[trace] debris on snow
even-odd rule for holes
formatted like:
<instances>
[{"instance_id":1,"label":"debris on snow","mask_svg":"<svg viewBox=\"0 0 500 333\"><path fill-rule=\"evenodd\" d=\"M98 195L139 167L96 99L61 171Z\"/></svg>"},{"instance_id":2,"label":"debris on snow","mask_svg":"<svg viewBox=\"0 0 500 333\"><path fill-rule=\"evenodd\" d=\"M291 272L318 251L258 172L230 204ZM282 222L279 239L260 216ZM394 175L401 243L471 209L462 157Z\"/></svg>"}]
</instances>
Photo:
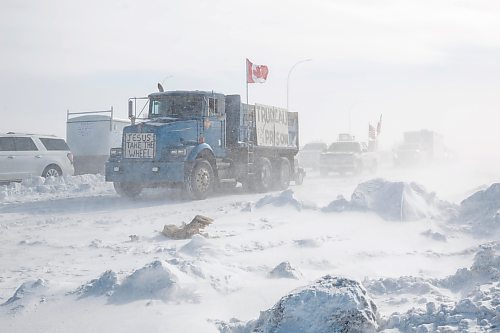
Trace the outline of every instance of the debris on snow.
<instances>
[{"instance_id":1,"label":"debris on snow","mask_svg":"<svg viewBox=\"0 0 500 333\"><path fill-rule=\"evenodd\" d=\"M297 289L280 299L272 308L261 313L260 317L256 320L248 322L245 327L241 327L238 323L226 325L219 325L219 331L224 332L260 332L273 333L296 332L313 332L317 333L338 332L376 332L378 319L377 308L364 289L357 281L327 275L308 286Z\"/></svg>"},{"instance_id":2,"label":"debris on snow","mask_svg":"<svg viewBox=\"0 0 500 333\"><path fill-rule=\"evenodd\" d=\"M162 234L172 239L190 239L193 235L200 234L202 230L213 222L213 219L205 216L200 215L196 215L190 223L188 224L183 223L181 227L177 227L176 225L165 225Z\"/></svg>"},{"instance_id":3,"label":"debris on snow","mask_svg":"<svg viewBox=\"0 0 500 333\"><path fill-rule=\"evenodd\" d=\"M283 278L298 279L302 277L302 275L300 271L293 267L291 265L288 261L284 261L277 265L274 269L270 271L269 276L269 277L274 278Z\"/></svg>"}]
</instances>

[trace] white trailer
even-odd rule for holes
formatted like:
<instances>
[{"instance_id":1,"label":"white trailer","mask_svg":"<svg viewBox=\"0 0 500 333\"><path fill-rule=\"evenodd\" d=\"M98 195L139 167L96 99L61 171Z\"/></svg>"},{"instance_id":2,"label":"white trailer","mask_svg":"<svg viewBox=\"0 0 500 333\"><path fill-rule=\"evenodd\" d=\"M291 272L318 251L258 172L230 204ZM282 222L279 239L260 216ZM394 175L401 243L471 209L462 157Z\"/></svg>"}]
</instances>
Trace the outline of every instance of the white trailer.
<instances>
[{"instance_id":1,"label":"white trailer","mask_svg":"<svg viewBox=\"0 0 500 333\"><path fill-rule=\"evenodd\" d=\"M104 174L105 163L109 156L110 149L114 147L121 147L122 143L122 135L124 127L130 125L130 120L119 119L113 118L113 107L109 110L101 111L79 112L73 112L67 111L67 123L66 132L67 142L73 154L74 158L75 175L91 173L94 174L99 173Z\"/></svg>"}]
</instances>

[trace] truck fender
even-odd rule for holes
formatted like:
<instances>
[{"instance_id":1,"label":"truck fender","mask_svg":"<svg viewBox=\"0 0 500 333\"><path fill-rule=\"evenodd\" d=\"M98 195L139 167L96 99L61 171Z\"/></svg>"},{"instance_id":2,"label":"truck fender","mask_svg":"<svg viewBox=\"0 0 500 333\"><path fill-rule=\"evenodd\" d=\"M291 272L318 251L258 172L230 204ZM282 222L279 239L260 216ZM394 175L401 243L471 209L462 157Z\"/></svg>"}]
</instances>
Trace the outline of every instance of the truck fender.
<instances>
[{"instance_id":1,"label":"truck fender","mask_svg":"<svg viewBox=\"0 0 500 333\"><path fill-rule=\"evenodd\" d=\"M186 160L191 162L196 160L200 155L207 159L208 160L215 159L215 156L211 147L211 146L206 143L202 143L193 148L190 152Z\"/></svg>"}]
</instances>

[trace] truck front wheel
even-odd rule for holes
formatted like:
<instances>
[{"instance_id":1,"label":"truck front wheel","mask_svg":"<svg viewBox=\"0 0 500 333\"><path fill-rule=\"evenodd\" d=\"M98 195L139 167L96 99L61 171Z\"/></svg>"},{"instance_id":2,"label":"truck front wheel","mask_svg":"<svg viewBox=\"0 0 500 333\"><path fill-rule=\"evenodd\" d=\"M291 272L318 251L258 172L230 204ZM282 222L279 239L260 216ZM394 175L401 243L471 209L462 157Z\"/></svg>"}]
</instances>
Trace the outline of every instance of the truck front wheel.
<instances>
[{"instance_id":1,"label":"truck front wheel","mask_svg":"<svg viewBox=\"0 0 500 333\"><path fill-rule=\"evenodd\" d=\"M212 192L214 183L214 173L212 168L210 164L207 160L203 159L198 159L193 168L186 178L185 185L186 191L191 199L199 200L204 199Z\"/></svg>"},{"instance_id":2,"label":"truck front wheel","mask_svg":"<svg viewBox=\"0 0 500 333\"><path fill-rule=\"evenodd\" d=\"M131 198L135 198L139 196L142 191L142 186L139 184L132 183L118 182L114 182L113 184L116 192L121 196L123 197L123 196Z\"/></svg>"}]
</instances>

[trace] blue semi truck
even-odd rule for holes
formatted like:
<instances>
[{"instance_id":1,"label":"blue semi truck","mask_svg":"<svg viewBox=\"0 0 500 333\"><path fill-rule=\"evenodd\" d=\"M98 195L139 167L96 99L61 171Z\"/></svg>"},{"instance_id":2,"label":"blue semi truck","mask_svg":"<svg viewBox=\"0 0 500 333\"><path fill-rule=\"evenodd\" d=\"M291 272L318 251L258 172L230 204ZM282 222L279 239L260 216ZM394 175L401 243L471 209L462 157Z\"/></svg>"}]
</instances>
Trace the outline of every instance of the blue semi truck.
<instances>
[{"instance_id":1,"label":"blue semi truck","mask_svg":"<svg viewBox=\"0 0 500 333\"><path fill-rule=\"evenodd\" d=\"M298 115L281 108L258 104L250 105L242 103L240 95L226 95L212 92L198 91L161 91L147 96L145 107L148 111L146 119L136 119L138 98L129 98L129 115L133 123L123 129L122 147L111 149L110 156L105 168L106 181L112 182L118 194L129 197L137 197L144 188L159 187L181 187L193 199L203 199L219 188L235 187L239 182L250 191L264 192L274 189L286 189L292 181L300 185L305 175L303 169L299 168L296 158L299 149L298 132Z\"/></svg>"}]
</instances>

